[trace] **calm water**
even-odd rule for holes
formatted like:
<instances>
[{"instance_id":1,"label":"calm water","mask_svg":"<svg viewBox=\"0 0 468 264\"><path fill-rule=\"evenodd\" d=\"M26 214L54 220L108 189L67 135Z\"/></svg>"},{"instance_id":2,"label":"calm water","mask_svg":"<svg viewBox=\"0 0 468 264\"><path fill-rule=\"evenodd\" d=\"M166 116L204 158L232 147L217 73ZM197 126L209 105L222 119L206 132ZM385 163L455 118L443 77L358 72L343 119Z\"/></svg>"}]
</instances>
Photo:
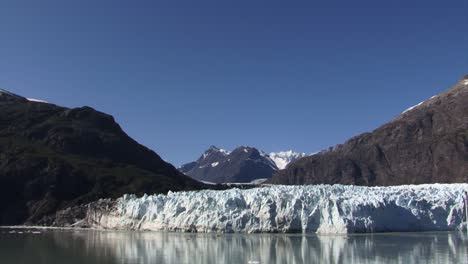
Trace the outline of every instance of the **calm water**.
<instances>
[{"instance_id":1,"label":"calm water","mask_svg":"<svg viewBox=\"0 0 468 264\"><path fill-rule=\"evenodd\" d=\"M27 229L0 229L0 264L37 263L146 263L342 263L468 263L468 238L466 233L407 233L337 236L311 236L276 234L261 234L251 235L231 234L227 235L139 232L95 231L85 230L49 230Z\"/></svg>"}]
</instances>

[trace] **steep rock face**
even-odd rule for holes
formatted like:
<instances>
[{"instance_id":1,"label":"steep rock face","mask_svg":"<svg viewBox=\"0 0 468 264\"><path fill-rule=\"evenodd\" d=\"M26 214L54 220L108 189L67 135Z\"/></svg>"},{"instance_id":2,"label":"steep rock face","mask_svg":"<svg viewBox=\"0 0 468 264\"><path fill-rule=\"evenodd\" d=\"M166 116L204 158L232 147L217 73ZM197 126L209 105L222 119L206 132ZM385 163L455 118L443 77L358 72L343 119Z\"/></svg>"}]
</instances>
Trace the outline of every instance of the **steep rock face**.
<instances>
[{"instance_id":1,"label":"steep rock face","mask_svg":"<svg viewBox=\"0 0 468 264\"><path fill-rule=\"evenodd\" d=\"M333 184L337 183L374 186L375 185L390 185L432 183L445 183L468 182L468 76L466 76L453 87L445 92L407 110L395 119L370 133L365 133L350 139L345 143L327 151L293 162L284 170L279 172L271 178L271 183L280 184Z\"/></svg>"},{"instance_id":2,"label":"steep rock face","mask_svg":"<svg viewBox=\"0 0 468 264\"><path fill-rule=\"evenodd\" d=\"M140 195L147 193L164 193L170 190L187 190L201 188L200 184L179 172L171 165L165 162L153 151L141 145L126 135L111 116L97 111L89 107L70 109L46 103L30 100L0 89L0 225L29 223L48 224L53 221L55 212L68 206L89 202L99 198L115 198L127 193L134 193Z\"/></svg>"},{"instance_id":3,"label":"steep rock face","mask_svg":"<svg viewBox=\"0 0 468 264\"><path fill-rule=\"evenodd\" d=\"M231 183L235 182L242 183L247 183L259 179L269 179L278 169L273 161L264 153L252 147L241 147L237 148L231 152L212 146L195 162L186 164L178 169L196 179L203 181L215 183Z\"/></svg>"}]
</instances>

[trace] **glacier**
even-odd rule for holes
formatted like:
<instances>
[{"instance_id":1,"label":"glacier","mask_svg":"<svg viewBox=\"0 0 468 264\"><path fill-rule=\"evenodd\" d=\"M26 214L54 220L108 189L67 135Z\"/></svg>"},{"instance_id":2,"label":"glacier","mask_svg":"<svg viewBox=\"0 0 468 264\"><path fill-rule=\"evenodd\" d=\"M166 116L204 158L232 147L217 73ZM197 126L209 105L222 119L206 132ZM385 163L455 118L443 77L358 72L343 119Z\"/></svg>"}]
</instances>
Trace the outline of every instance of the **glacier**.
<instances>
[{"instance_id":1,"label":"glacier","mask_svg":"<svg viewBox=\"0 0 468 264\"><path fill-rule=\"evenodd\" d=\"M244 233L279 232L334 234L373 232L447 231L466 230L466 214L464 205L463 192L468 190L468 184L426 184L384 187L371 187L336 185L284 186L267 186L245 190L233 189L220 191L208 190L185 192L170 192L166 195L145 195L139 198L134 195L126 195L115 200L113 204L104 210L100 207L90 208L87 217L88 225L93 228L110 229L166 231L201 232Z\"/></svg>"}]
</instances>

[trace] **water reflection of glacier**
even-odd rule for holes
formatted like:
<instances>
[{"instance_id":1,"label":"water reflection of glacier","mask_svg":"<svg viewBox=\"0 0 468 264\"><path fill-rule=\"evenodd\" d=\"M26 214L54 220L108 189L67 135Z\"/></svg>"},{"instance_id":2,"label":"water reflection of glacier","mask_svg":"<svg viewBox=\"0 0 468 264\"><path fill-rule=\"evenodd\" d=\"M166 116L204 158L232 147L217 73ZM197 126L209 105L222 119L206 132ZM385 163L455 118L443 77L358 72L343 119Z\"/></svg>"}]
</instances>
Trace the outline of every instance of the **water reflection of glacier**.
<instances>
[{"instance_id":1,"label":"water reflection of glacier","mask_svg":"<svg viewBox=\"0 0 468 264\"><path fill-rule=\"evenodd\" d=\"M182 234L178 233L126 232L71 231L73 232L57 232L52 236L57 245L67 248L79 246L89 256L100 256L118 263L290 263L468 263L468 241L466 233L418 233L396 234L355 235L347 236L311 236L276 234L247 235L237 234L226 235L206 234Z\"/></svg>"}]
</instances>

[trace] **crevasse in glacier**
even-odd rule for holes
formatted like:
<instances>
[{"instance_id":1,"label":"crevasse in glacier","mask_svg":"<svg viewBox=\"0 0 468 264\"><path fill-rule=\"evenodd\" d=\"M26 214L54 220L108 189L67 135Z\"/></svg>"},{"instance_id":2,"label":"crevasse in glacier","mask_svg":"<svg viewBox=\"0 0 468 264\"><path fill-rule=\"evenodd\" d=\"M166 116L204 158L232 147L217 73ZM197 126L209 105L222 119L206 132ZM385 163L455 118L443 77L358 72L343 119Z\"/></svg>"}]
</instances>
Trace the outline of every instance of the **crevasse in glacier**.
<instances>
[{"instance_id":1,"label":"crevasse in glacier","mask_svg":"<svg viewBox=\"0 0 468 264\"><path fill-rule=\"evenodd\" d=\"M114 207L104 212L94 212L89 214L93 227L115 229L184 231L191 232L289 232L322 233L379 232L461 230L466 228L466 223L462 192L468 189L468 184L428 184L388 187L366 187L335 185L293 186L269 186L247 190L233 189L222 191L205 190L201 191L170 193L166 195L145 196L138 198L133 195L126 195L118 199Z\"/></svg>"}]
</instances>

